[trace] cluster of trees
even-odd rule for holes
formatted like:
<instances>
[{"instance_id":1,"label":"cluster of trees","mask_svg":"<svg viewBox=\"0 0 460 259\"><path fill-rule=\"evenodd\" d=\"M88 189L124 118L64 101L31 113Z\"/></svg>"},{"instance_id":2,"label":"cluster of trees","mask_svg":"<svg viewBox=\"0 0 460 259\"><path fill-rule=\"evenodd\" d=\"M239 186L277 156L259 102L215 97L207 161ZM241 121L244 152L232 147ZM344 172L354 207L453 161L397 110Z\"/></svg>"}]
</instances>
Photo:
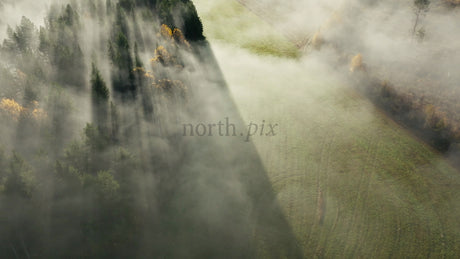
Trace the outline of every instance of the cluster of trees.
<instances>
[{"instance_id":1,"label":"cluster of trees","mask_svg":"<svg viewBox=\"0 0 460 259\"><path fill-rule=\"evenodd\" d=\"M445 3L446 1L446 3L451 5L451 6L455 7L459 5L460 5L460 0L444 0Z\"/></svg>"},{"instance_id":2,"label":"cluster of trees","mask_svg":"<svg viewBox=\"0 0 460 259\"><path fill-rule=\"evenodd\" d=\"M116 6L115 22L113 28L112 36L109 42L109 55L111 59L113 67L112 69L115 71L112 75L113 88L116 93L123 97L127 96L134 97L136 89L134 83L133 63L130 44L128 40L128 27L124 11L121 4Z\"/></svg>"},{"instance_id":3,"label":"cluster of trees","mask_svg":"<svg viewBox=\"0 0 460 259\"><path fill-rule=\"evenodd\" d=\"M350 71L360 71L364 73L355 73L355 78L360 82L357 84L365 87L360 87L374 102L398 121L412 129L418 136L427 141L430 145L443 152L449 151L460 142L460 117L456 98L459 92L456 86L456 77L451 77L451 73L441 69L436 69L427 65L416 67L409 77L399 78L397 84L377 77L374 71L366 71L366 67L362 60L362 56L360 54L351 59ZM430 9L431 1L427 0L413 0L413 8L415 15L414 26L412 30L413 35L420 41L424 39L426 33L423 26L422 19ZM430 62L441 64L447 60L453 60L448 56L453 54L449 51L439 51L439 56L432 56ZM379 70L379 74L385 74L387 68L373 68Z\"/></svg>"},{"instance_id":4,"label":"cluster of trees","mask_svg":"<svg viewBox=\"0 0 460 259\"><path fill-rule=\"evenodd\" d=\"M202 34L202 25L190 0L91 0L73 1L68 5L51 7L43 27L37 28L25 17L17 27L8 29L8 37L0 47L0 172L0 258L253 258L260 249L274 257L301 258L296 242L279 208L255 149L245 143L227 139L187 139L182 136L183 121L208 119L222 112L238 121L238 114L224 88L224 84L211 51ZM254 235L264 236L255 241Z\"/></svg>"},{"instance_id":5,"label":"cluster of trees","mask_svg":"<svg viewBox=\"0 0 460 259\"><path fill-rule=\"evenodd\" d=\"M403 92L390 82L386 80L381 80L372 76L371 74L364 73L354 78L359 81L358 85L363 85L362 82L367 82L361 90L375 103L381 108L386 111L394 118L398 121L409 127L423 139L440 151L445 152L449 150L452 144L460 142L460 123L454 118L444 111L437 105L429 101L425 96L410 92Z\"/></svg>"},{"instance_id":6,"label":"cluster of trees","mask_svg":"<svg viewBox=\"0 0 460 259\"><path fill-rule=\"evenodd\" d=\"M85 80L87 71L85 64L84 57L79 43L80 19L78 14L69 3L64 9L60 11L56 8L52 9L49 13L47 18L45 27L41 27L39 34L40 41L39 46L39 50L47 56L54 69L56 83L57 82L63 85L71 85L76 87L83 88L86 84Z\"/></svg>"},{"instance_id":7,"label":"cluster of trees","mask_svg":"<svg viewBox=\"0 0 460 259\"><path fill-rule=\"evenodd\" d=\"M0 258L121 258L138 257L143 258L168 257L173 251L162 246L162 235L178 232L170 224L172 209L169 201L172 187L171 173L175 170L166 151L151 141L158 139L169 144L168 150L180 158L180 152L174 152L176 137L167 124L175 119L186 99L186 86L176 73L185 67L179 51L193 53L193 41L204 40L200 21L191 1L141 0L121 0L117 3L94 1L79 5L51 6L44 26L38 28L25 16L16 28L8 28L8 36L1 46L0 117L2 121L0 130ZM84 50L82 13L87 13L110 28L105 37L109 40L103 49L97 49L105 59L90 58ZM151 29L160 34L152 46L145 46L145 41L134 32L136 25L136 12L150 12L153 16L145 18ZM91 119L82 129L80 121L86 99L91 106ZM150 72L141 59L146 53L155 59ZM170 69L166 55L176 64ZM159 33L164 29L169 30L167 37ZM161 27L156 20L167 23Z\"/></svg>"},{"instance_id":8,"label":"cluster of trees","mask_svg":"<svg viewBox=\"0 0 460 259\"><path fill-rule=\"evenodd\" d=\"M120 148L112 151L109 155L104 155L100 152L101 148L107 147L96 128L90 124L85 129L84 139L69 146L61 159L53 161L44 150L34 159L15 152L8 156L6 152L0 151L0 162L3 167L0 171L0 194L2 217L2 235L0 239L0 253L7 258L27 258L31 257L48 258L62 258L70 255L78 257L107 258L118 257L132 251L130 245L135 241L133 235L142 232L137 225L142 214L133 215L140 209L133 199L136 194L132 181L141 173L139 166L129 153Z\"/></svg>"},{"instance_id":9,"label":"cluster of trees","mask_svg":"<svg viewBox=\"0 0 460 259\"><path fill-rule=\"evenodd\" d=\"M189 0L119 0L119 6L128 12L132 12L137 7L146 7L157 13L161 24L165 24L172 28L178 28L182 30L186 38L191 41L204 40L203 31L203 27L193 2Z\"/></svg>"},{"instance_id":10,"label":"cluster of trees","mask_svg":"<svg viewBox=\"0 0 460 259\"><path fill-rule=\"evenodd\" d=\"M165 24L172 28L179 28L183 31L186 38L191 41L204 40L202 24L195 8L193 4L190 0L158 0L157 5L160 21L163 24Z\"/></svg>"}]
</instances>

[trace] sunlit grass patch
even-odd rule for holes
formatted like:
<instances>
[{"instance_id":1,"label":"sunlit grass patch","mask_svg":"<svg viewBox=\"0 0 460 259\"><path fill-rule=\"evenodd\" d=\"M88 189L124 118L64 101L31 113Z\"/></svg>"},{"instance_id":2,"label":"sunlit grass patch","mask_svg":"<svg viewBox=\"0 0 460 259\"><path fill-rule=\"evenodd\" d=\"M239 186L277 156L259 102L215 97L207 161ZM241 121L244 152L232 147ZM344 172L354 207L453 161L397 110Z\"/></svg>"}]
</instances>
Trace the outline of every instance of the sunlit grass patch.
<instances>
[{"instance_id":1,"label":"sunlit grass patch","mask_svg":"<svg viewBox=\"0 0 460 259\"><path fill-rule=\"evenodd\" d=\"M211 2L202 0L195 0L194 2L202 21L204 28L204 33L207 38L213 40L220 40L249 50L254 53L261 55L269 55L288 58L298 58L300 54L296 46L283 36L281 32L277 32L274 28L241 5L235 1L216 0Z\"/></svg>"}]
</instances>

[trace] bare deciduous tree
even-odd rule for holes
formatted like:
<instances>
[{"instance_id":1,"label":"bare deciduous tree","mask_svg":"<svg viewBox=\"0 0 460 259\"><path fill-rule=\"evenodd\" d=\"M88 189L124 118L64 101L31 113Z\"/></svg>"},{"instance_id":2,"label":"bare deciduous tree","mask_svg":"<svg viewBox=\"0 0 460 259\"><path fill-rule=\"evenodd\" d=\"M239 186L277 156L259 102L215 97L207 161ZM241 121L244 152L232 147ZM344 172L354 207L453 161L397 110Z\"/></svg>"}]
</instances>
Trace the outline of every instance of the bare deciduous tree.
<instances>
[{"instance_id":1,"label":"bare deciduous tree","mask_svg":"<svg viewBox=\"0 0 460 259\"><path fill-rule=\"evenodd\" d=\"M422 27L420 30L417 30L417 28L419 24L420 18L428 12L430 4L430 1L428 0L414 0L414 6L415 20L413 30L413 35L425 35L424 30ZM421 31L420 32L420 33L417 32Z\"/></svg>"}]
</instances>

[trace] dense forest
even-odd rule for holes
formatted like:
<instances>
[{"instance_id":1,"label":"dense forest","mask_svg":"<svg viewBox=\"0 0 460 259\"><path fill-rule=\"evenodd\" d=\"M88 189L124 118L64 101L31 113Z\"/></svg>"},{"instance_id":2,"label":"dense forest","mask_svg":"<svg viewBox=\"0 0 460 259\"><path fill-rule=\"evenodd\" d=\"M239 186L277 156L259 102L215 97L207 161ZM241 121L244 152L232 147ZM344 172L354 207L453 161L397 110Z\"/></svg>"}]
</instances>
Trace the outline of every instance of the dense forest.
<instances>
[{"instance_id":1,"label":"dense forest","mask_svg":"<svg viewBox=\"0 0 460 259\"><path fill-rule=\"evenodd\" d=\"M226 115L238 122L238 116L226 94L225 86L203 34L202 25L192 2L188 0L89 0L50 5L42 25L36 25L24 16L18 25L9 25L0 50L0 208L0 258L159 258L224 256L237 257L251 257L255 254L253 234L265 230L257 228L258 215L269 214L260 224L270 226L262 245L273 250L273 254L295 253L296 249L281 249L291 245L288 230L271 198L262 167L251 145L223 139L232 152L224 151L220 142L203 139L183 138L182 124ZM243 178L253 185L249 188L241 183ZM261 201L259 193L265 194Z\"/></svg>"}]
</instances>

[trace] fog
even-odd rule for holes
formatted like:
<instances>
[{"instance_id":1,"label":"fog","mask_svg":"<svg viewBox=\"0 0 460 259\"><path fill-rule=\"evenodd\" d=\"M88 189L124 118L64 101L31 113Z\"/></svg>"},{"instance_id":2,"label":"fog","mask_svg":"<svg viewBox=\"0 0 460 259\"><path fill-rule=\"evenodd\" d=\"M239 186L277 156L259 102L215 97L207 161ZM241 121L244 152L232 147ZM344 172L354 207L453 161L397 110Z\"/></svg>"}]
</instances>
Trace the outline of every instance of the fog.
<instances>
[{"instance_id":1,"label":"fog","mask_svg":"<svg viewBox=\"0 0 460 259\"><path fill-rule=\"evenodd\" d=\"M233 257L253 257L261 246L275 256L301 256L296 243L279 208L264 169L252 144L239 135L235 137L211 137L183 136L184 124L217 123L228 118L237 129L244 129L245 125L231 99L213 54L205 40L193 40L194 34L183 21L197 16L187 3L150 7L147 0L134 6L125 0L120 7L115 1L101 1L88 2L68 1L2 1L2 79L0 95L2 99L1 154L2 170L0 175L2 220L1 226L0 255L10 258L34 257L43 258L76 257L103 258L134 258ZM262 237L261 241L252 240L255 232ZM161 23L183 30L174 31Z\"/></svg>"},{"instance_id":2,"label":"fog","mask_svg":"<svg viewBox=\"0 0 460 259\"><path fill-rule=\"evenodd\" d=\"M451 221L459 209L455 187L458 182L458 171L448 166L442 155L429 148L420 150L423 140L416 138L412 131L391 121L391 113L370 102L365 89L375 82L391 81L399 92L413 91L417 94L424 93L426 102L436 104L433 100L446 90L455 90L459 81L446 74L446 67L456 67L458 48L449 42L436 43L440 39L454 39L459 35L451 24L458 24L458 10L433 4L432 8L420 22L427 32L423 41L412 34L414 15L411 3L388 2L371 4L349 1L334 8L326 8L312 1L298 1L292 4L276 1L240 1L261 18L262 22L235 26L240 31L225 38L217 31L223 25L231 27L239 23L221 21L211 15L221 10L223 16L228 15L221 1L197 1L198 11L206 18L205 31L237 105L246 122L265 120L280 123L280 132L276 138L254 137L253 140L282 207L307 257L366 257L407 256L412 253L422 257L432 255L419 245L428 241L431 248L445 246L456 251L459 225ZM293 35L307 39L303 54L299 58L279 57L249 49L239 35L251 35L258 38L257 26L264 28L264 21L295 43ZM308 39L319 30L325 42L318 49ZM357 70L351 64L353 59L359 52L362 56L364 65ZM415 234L444 225L442 234ZM327 209L324 226L318 223L323 201ZM370 177L368 190L360 194L362 178ZM444 24L445 30L428 32L434 23ZM229 8L239 20L245 20L247 15ZM429 89L421 87L424 80L434 80ZM458 108L453 100L448 113L457 113ZM351 147L362 144L365 152L359 153ZM436 241L440 237L452 241L451 245ZM347 196L355 192L351 199L359 205L347 203ZM349 221L345 220L348 210L353 211ZM316 17L317 24L311 25L310 16ZM457 154L450 152L446 155L458 160ZM441 99L457 97L450 92ZM380 197L372 202L367 195ZM433 193L439 192L443 198L437 199ZM425 155L431 157L427 160L418 158ZM428 190L424 190L423 184L429 184ZM393 209L397 219L391 219ZM439 172L434 167L447 169ZM267 37L259 36L261 43ZM364 160L371 153L371 160ZM393 246L400 246L396 253ZM361 173L353 175L353 169ZM354 236L353 223L357 228ZM361 205L363 210L354 209Z\"/></svg>"},{"instance_id":3,"label":"fog","mask_svg":"<svg viewBox=\"0 0 460 259\"><path fill-rule=\"evenodd\" d=\"M458 7L447 1L427 1L426 5L417 7L413 1L387 1L383 2L361 1L295 1L284 2L259 0L261 1L237 1L285 36L301 50L304 57L316 53L326 53L318 60L334 68L342 70L342 74L355 81L353 85L406 126L412 128L431 145L443 152L456 147L455 143L460 142L458 131L460 123L459 110L456 100L460 94L458 86L459 75L451 71L460 64L457 45L459 32L458 22L460 13Z\"/></svg>"},{"instance_id":4,"label":"fog","mask_svg":"<svg viewBox=\"0 0 460 259\"><path fill-rule=\"evenodd\" d=\"M303 54L297 59L270 57L259 58L236 47L212 45L196 35L197 27L187 27L196 15L188 1L173 1L172 7L162 1L131 1L70 1L0 1L1 76L0 197L0 258L51 258L74 257L105 258L167 258L202 257L251 258L259 256L298 258L304 254L284 214L272 186L263 160L254 144L271 140L245 136L248 123L267 119L247 112L281 98L311 107L307 114L320 128L338 124L347 117L322 115L334 108L320 106L324 98L340 99L342 91L355 82L354 75L365 81L367 77L350 72L350 60L360 52L364 63L358 67L394 84L402 92L420 88L407 82L417 82L420 74L439 81L439 91L454 90L459 81L452 68L460 62L457 53L458 12L433 2L429 11L420 19L418 29L425 29L424 37L412 33L415 18L412 3L396 1L373 3L366 1L259 1L246 4L299 47ZM183 136L185 124L194 126L223 123L228 118L242 136ZM276 76L270 84L287 84L286 92L273 91L275 97L259 100L257 90L228 87L226 81L259 89L265 83L247 68L252 66ZM364 102L344 110L348 116L357 117L355 128L365 127L373 118L371 105ZM280 135L286 138L301 126L310 123L298 113L295 118L301 123L288 129L286 124L279 125ZM300 101L296 91L303 85L314 85L301 91L314 96ZM276 114L278 106L267 106L265 115ZM435 105L439 100L430 92L426 98ZM220 66L233 72L231 78L220 70ZM304 70L309 72L305 78L296 78ZM322 39L321 44L313 40L315 34ZM220 65L222 59L234 62ZM344 133L341 141L350 141ZM238 102L242 99L254 102Z\"/></svg>"},{"instance_id":5,"label":"fog","mask_svg":"<svg viewBox=\"0 0 460 259\"><path fill-rule=\"evenodd\" d=\"M52 1L51 0L29 1L17 0L19 1L9 0L2 0L0 3L0 11L1 15L0 22L0 36L3 40L6 35L6 28L8 25L13 26L19 24L22 16L26 16L27 17L38 26L43 24L47 9Z\"/></svg>"}]
</instances>

